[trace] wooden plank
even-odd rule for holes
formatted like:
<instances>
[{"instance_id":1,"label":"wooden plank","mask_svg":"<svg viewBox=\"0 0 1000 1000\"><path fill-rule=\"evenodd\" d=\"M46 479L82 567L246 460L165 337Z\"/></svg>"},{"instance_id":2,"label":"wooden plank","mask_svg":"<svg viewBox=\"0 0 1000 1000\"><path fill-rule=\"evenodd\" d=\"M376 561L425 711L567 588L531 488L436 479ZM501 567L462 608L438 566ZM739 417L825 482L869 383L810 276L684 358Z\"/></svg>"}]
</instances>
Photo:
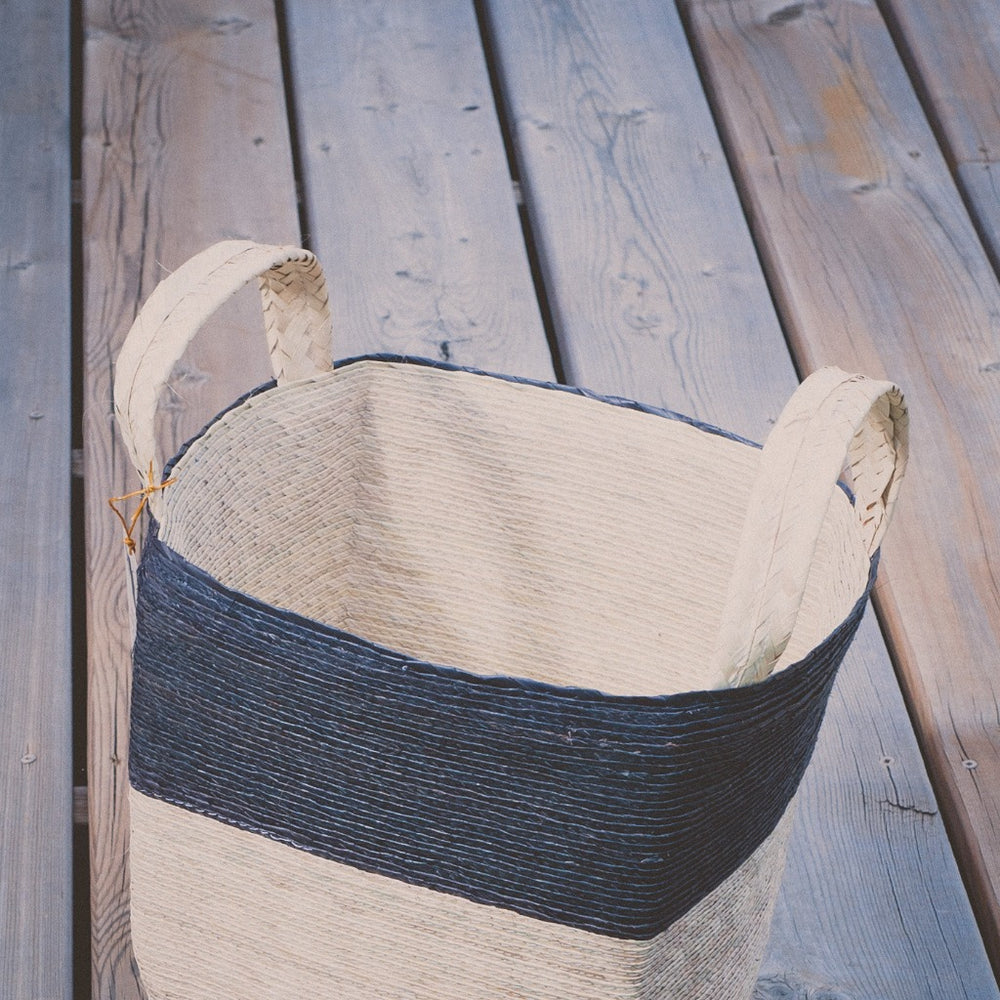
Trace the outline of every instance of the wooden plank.
<instances>
[{"instance_id":1,"label":"wooden plank","mask_svg":"<svg viewBox=\"0 0 1000 1000\"><path fill-rule=\"evenodd\" d=\"M531 216L567 368L574 381L672 406L760 439L795 385L792 366L676 12L667 4L635 1L625 9L581 0L531 9L507 0L490 0L489 18ZM841 672L814 761L803 785L796 829L759 990L760 996L838 996L891 998L996 996L996 990L883 642L869 615ZM844 364L864 368L866 358L843 357Z\"/></svg>"},{"instance_id":2,"label":"wooden plank","mask_svg":"<svg viewBox=\"0 0 1000 1000\"><path fill-rule=\"evenodd\" d=\"M5 440L0 453L0 629L4 646L0 682L0 997L69 998L72 994L72 790L70 588L70 253L69 21L65 3L15 0L0 7L0 296L4 304L5 351L0 386L0 422Z\"/></svg>"},{"instance_id":3,"label":"wooden plank","mask_svg":"<svg viewBox=\"0 0 1000 1000\"><path fill-rule=\"evenodd\" d=\"M795 379L721 150L676 12L656 0L630 4L627 12L598 3L566 2L524 11L523 5L497 0L486 4L522 175L522 184L539 252L567 379L602 392L628 392L646 402L662 404L760 439Z\"/></svg>"},{"instance_id":4,"label":"wooden plank","mask_svg":"<svg viewBox=\"0 0 1000 1000\"><path fill-rule=\"evenodd\" d=\"M471 0L438 0L417 4L330 4L322 0L287 0L288 31L312 246L334 276L330 293L339 356L382 350L413 354L544 378L552 377L552 366L529 269L502 140Z\"/></svg>"},{"instance_id":5,"label":"wooden plank","mask_svg":"<svg viewBox=\"0 0 1000 1000\"><path fill-rule=\"evenodd\" d=\"M952 165L963 163L995 163L1000 161L1000 11L995 0L965 0L960 4L943 4L938 0L886 0L882 8L906 59L916 76L921 93Z\"/></svg>"},{"instance_id":6,"label":"wooden plank","mask_svg":"<svg viewBox=\"0 0 1000 1000\"><path fill-rule=\"evenodd\" d=\"M1000 274L1000 163L960 163L957 168L957 176L982 240L996 272Z\"/></svg>"},{"instance_id":7,"label":"wooden plank","mask_svg":"<svg viewBox=\"0 0 1000 1000\"><path fill-rule=\"evenodd\" d=\"M906 389L913 411L913 462L899 516L888 541L877 599L923 747L994 964L1000 965L1000 740L996 712L999 683L994 669L1000 626L996 571L1000 557L1000 494L993 471L1000 460L998 354L1000 347L1000 290L875 4L858 0L786 4L744 1L693 3L691 22L787 331L803 369L831 362L891 373Z\"/></svg>"},{"instance_id":8,"label":"wooden plank","mask_svg":"<svg viewBox=\"0 0 1000 1000\"><path fill-rule=\"evenodd\" d=\"M995 0L972 0L955 6L928 0L887 0L882 8L918 88L922 101L962 190L995 269L1000 270L1000 186L996 178L996 166L1000 159L1000 11Z\"/></svg>"},{"instance_id":9,"label":"wooden plank","mask_svg":"<svg viewBox=\"0 0 1000 1000\"><path fill-rule=\"evenodd\" d=\"M758 1000L797 1000L825 996L870 1000L987 1000L999 995L911 725L878 626L870 611L836 682L815 754L801 789L798 820L772 927L769 951L762 966Z\"/></svg>"},{"instance_id":10,"label":"wooden plank","mask_svg":"<svg viewBox=\"0 0 1000 1000\"><path fill-rule=\"evenodd\" d=\"M166 272L212 241L240 236L271 242L298 242L299 231L274 7L265 0L186 0L168 5L90 0L86 3L85 112L83 145L85 306L85 466L88 594L90 794L94 997L120 1000L139 996L128 931L128 871L127 762L129 637L123 580L121 532L106 506L106 498L134 487L134 479L111 416L112 364L138 306ZM179 365L167 405L163 448L167 452L241 392L268 377L263 339L245 335L262 327L252 293L238 301Z\"/></svg>"}]
</instances>

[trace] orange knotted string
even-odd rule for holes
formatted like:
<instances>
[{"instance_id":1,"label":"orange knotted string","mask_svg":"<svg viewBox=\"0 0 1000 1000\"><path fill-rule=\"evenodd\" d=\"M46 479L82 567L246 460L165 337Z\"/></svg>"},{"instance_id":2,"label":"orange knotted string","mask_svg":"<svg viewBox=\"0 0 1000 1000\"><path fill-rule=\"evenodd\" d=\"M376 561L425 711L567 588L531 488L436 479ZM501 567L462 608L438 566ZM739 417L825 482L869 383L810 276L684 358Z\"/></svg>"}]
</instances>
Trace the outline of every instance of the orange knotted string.
<instances>
[{"instance_id":1,"label":"orange knotted string","mask_svg":"<svg viewBox=\"0 0 1000 1000\"><path fill-rule=\"evenodd\" d=\"M147 476L147 483L144 487L121 496L109 498L108 503L111 508L121 523L125 533L124 538L124 543L130 554L134 554L136 550L136 544L133 537L133 531L152 493L162 490L175 482L175 478L171 478L159 484L153 482L153 464L151 460ZM130 519L126 518L116 505L136 498L141 497L139 504Z\"/></svg>"}]
</instances>

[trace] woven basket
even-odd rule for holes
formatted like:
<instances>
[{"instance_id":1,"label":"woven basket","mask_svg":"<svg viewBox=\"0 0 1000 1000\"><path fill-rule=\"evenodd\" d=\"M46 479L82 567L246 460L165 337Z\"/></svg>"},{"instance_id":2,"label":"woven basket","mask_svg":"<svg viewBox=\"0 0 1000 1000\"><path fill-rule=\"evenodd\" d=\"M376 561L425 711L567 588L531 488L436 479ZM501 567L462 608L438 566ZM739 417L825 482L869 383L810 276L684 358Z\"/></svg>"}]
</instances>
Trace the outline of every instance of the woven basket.
<instances>
[{"instance_id":1,"label":"woven basket","mask_svg":"<svg viewBox=\"0 0 1000 1000\"><path fill-rule=\"evenodd\" d=\"M415 359L378 356L331 364L331 337L323 273L309 252L230 241L199 254L158 286L134 324L116 365L115 408L152 517L138 572L130 756L132 938L149 998L495 999L500 998L748 998L766 944L796 789L811 754L834 675L861 617L906 456L906 410L895 386L824 368L794 394L763 448L681 416L630 401ZM152 429L157 395L184 347L222 300L258 277L277 381L236 402L163 468ZM847 456L855 498L837 483Z\"/></svg>"}]
</instances>

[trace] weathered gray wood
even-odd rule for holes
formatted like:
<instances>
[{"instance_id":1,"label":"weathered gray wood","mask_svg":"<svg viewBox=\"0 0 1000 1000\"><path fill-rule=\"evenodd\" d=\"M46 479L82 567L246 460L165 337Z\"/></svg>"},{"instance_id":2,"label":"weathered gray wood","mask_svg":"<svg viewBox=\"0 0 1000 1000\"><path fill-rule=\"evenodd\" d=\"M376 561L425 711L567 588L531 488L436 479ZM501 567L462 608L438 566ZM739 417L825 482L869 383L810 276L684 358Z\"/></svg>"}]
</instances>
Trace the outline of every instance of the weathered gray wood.
<instances>
[{"instance_id":1,"label":"weathered gray wood","mask_svg":"<svg viewBox=\"0 0 1000 1000\"><path fill-rule=\"evenodd\" d=\"M531 8L505 0L490 0L490 23L517 142L523 181L567 369L577 382L671 406L759 438L795 385L792 366L676 13L668 4L637 2L625 6L569 1ZM761 995L778 996L789 982L812 994L876 999L996 996L996 990L884 645L869 616L841 674L813 765L804 782L792 849L761 984ZM864 370L867 359L845 355L840 362Z\"/></svg>"},{"instance_id":2,"label":"weathered gray wood","mask_svg":"<svg viewBox=\"0 0 1000 1000\"><path fill-rule=\"evenodd\" d=\"M89 1L86 5L85 93L84 100L85 444L88 601L91 861L94 997L123 999L139 996L128 932L128 833L126 768L128 725L128 622L124 596L121 530L105 504L107 498L133 488L136 482L111 417L111 378L114 358L137 309L163 275L210 242L239 236L271 242L298 242L299 231L274 8L265 0L191 0L169 3ZM241 392L267 378L268 370L259 310L252 293L236 302L187 355L179 367L165 409L163 452L167 453Z\"/></svg>"},{"instance_id":3,"label":"weathered gray wood","mask_svg":"<svg viewBox=\"0 0 1000 1000\"><path fill-rule=\"evenodd\" d=\"M522 172L522 184L534 229L568 379L600 391L633 393L637 398L722 423L736 431L761 439L793 379L792 366L779 337L769 298L676 12L667 3L643 2L620 5L564 2L528 6L497 1L487 5Z\"/></svg>"},{"instance_id":4,"label":"weathered gray wood","mask_svg":"<svg viewBox=\"0 0 1000 1000\"><path fill-rule=\"evenodd\" d=\"M952 164L1000 162L1000 10L995 0L964 0L959 4L942 3L938 0L886 0L882 6L909 63L915 71L932 120L936 124L946 155Z\"/></svg>"},{"instance_id":5,"label":"weathered gray wood","mask_svg":"<svg viewBox=\"0 0 1000 1000\"><path fill-rule=\"evenodd\" d=\"M996 166L1000 159L1000 9L995 0L969 0L960 4L943 4L936 0L889 0L883 7L894 31L894 36L917 78L923 102L942 145L942 149L957 176L978 229L992 257L994 267L1000 271L1000 186L996 178Z\"/></svg>"},{"instance_id":6,"label":"weathered gray wood","mask_svg":"<svg viewBox=\"0 0 1000 1000\"><path fill-rule=\"evenodd\" d=\"M270 21L269 10L247 1L237 14L207 4L114 6L115 15L93 0L88 58L87 134L88 520L91 596L92 772L95 832L95 977L99 996L135 996L124 928L124 719L123 650L111 636L124 632L119 592L119 537L103 499L131 482L109 428L107 368L131 312L158 276L153 259L170 268L209 240L230 234L295 241L286 148L274 104L278 89L271 34L265 44L250 30ZM758 437L792 385L791 367L766 362L776 328L732 204L714 169L722 163L705 124L669 129L650 142L648 88L670 72L680 50L660 40L659 58L648 54L649 27L671 14L636 4L647 25L604 66L583 48L568 71L585 141L559 136L549 155L580 147L547 172L539 167L525 178L537 220L551 203L568 211L565 273L587 273L575 292L589 297L588 279L621 286L592 296L616 305L591 330L610 330L590 359L567 341L573 380L673 405ZM844 671L804 793L799 825L762 990L777 997L781 979L858 998L993 996L910 732L895 700L885 655L870 621ZM349 153L357 129L334 94L322 98L330 117L310 127L304 102L302 131L313 242L336 277L340 260L363 260L336 310L345 353L373 348L407 350L539 375L548 367L535 326L528 348L506 345L519 306L491 290L481 314L468 307L477 273L520 271L499 253L515 242L508 218L492 251L452 257L465 225L446 226L456 211L490 219L464 202L470 182L497 191L500 159L485 174L450 172L461 148L463 122L477 119L463 88L448 91L447 115L428 98L416 99L399 122L399 108L429 79L418 5L388 5L385 25L340 38L352 47L350 66L376 84L361 106L378 124L328 180L310 160L327 136ZM185 426L193 427L263 372L263 361L225 374L244 349L228 340L217 358L195 361L182 388ZM812 246L801 235L788 288L776 281L787 316L799 315ZM677 170L691 175L684 199L713 205L711 226L686 205L665 207L654 190ZM445 308L418 293L442 275L462 274L462 294ZM785 4L757 14L770 31L794 23L809 5ZM542 176L598 194L598 208L538 185ZM572 5L514 12L534 31L545 17L572 18ZM475 43L453 44L451 22L433 32L455 64ZM687 250L708 256L701 268L662 246L665 231ZM304 85L302 24L293 8L297 78ZM948 575L935 573L932 557L926 600L933 605ZM563 298L557 308L561 331L572 330L573 303ZM383 304L373 314L360 283L370 276ZM671 147L690 133L682 167L668 166ZM311 22L317 32L344 17L339 5ZM321 50L310 73L338 80ZM615 69L623 61L641 67L641 87ZM574 130L538 113L538 132ZM516 72L543 77L553 68L527 61ZM384 205L410 173L404 205ZM482 328L504 331L499 338L462 342ZM869 257L859 252L860 270L844 269L857 280L872 269ZM752 318L728 343L734 314ZM768 101L758 93L742 110L752 116ZM859 342L857 368L878 357ZM857 897L883 921L858 918ZM704 176L688 166L692 149L706 164ZM382 156L384 181L368 183ZM419 294L384 293L398 282ZM763 146L762 170L774 170L774 161ZM866 195L864 178L847 200ZM276 180L278 196L267 192L267 175ZM855 113L833 93L833 107ZM387 253L377 246L406 236ZM607 5L628 30L619 5ZM661 321L669 306L682 319ZM198 400L203 384L218 395ZM611 36L584 29L604 45ZM585 163L586 184L572 176ZM822 211L807 220L823 229ZM430 231L438 243L420 249ZM836 299L822 304L838 316Z\"/></svg>"},{"instance_id":7,"label":"weathered gray wood","mask_svg":"<svg viewBox=\"0 0 1000 1000\"><path fill-rule=\"evenodd\" d=\"M835 685L817 749L801 790L799 823L776 908L768 954L760 973L763 982L790 983L802 989L801 998L824 996L854 1000L930 1000L947 997L957 1000L985 1000L999 996L923 762L875 619L870 611Z\"/></svg>"},{"instance_id":8,"label":"weathered gray wood","mask_svg":"<svg viewBox=\"0 0 1000 1000\"><path fill-rule=\"evenodd\" d=\"M1000 685L995 668L1000 630L1000 597L996 583L1000 554L1000 486L989 470L1000 467L1000 380L1000 290L875 4L858 0L787 4L745 1L692 3L691 20L783 318L798 360L806 370L828 361L889 373L904 386L911 404L913 461L900 511L887 544L877 599L930 769L994 962L1000 964L1000 730L995 719Z\"/></svg>"},{"instance_id":9,"label":"weathered gray wood","mask_svg":"<svg viewBox=\"0 0 1000 1000\"><path fill-rule=\"evenodd\" d=\"M70 484L70 252L69 23L65 3L14 0L0 6L0 299L2 303L3 368L0 377L0 554L0 633L4 649L0 661L0 997L68 998L72 995L71 693L69 488Z\"/></svg>"},{"instance_id":10,"label":"weathered gray wood","mask_svg":"<svg viewBox=\"0 0 1000 1000\"><path fill-rule=\"evenodd\" d=\"M957 165L957 176L982 240L993 264L994 270L1000 273L1000 161L979 163L965 163Z\"/></svg>"},{"instance_id":11,"label":"weathered gray wood","mask_svg":"<svg viewBox=\"0 0 1000 1000\"><path fill-rule=\"evenodd\" d=\"M331 272L331 306L335 322L336 354L342 356L379 350L413 354L544 378L552 377L552 369L524 247L502 141L471 0L436 0L419 3L330 4L324 0L288 0L286 7L311 244Z\"/></svg>"}]
</instances>

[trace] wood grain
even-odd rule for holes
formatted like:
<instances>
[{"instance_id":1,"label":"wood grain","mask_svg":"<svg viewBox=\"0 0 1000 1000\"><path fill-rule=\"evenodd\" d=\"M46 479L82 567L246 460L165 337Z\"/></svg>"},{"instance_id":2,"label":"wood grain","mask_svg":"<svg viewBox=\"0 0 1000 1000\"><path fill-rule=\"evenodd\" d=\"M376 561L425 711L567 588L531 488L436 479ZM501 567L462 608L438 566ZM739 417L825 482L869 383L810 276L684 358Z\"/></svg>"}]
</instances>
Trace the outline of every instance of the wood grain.
<instances>
[{"instance_id":1,"label":"wood grain","mask_svg":"<svg viewBox=\"0 0 1000 1000\"><path fill-rule=\"evenodd\" d=\"M886 547L877 601L923 747L994 962L1000 961L1000 728L997 724L998 681L994 667L1000 634L1000 599L996 579L1000 558L1000 487L991 472L1000 460L998 353L1000 349L1000 289L877 9L872 3L835 0L825 3L698 2L690 7L691 22L783 320L797 358L805 370L830 362L891 374L906 390L913 413L911 469L903 502Z\"/></svg>"},{"instance_id":2,"label":"wood grain","mask_svg":"<svg viewBox=\"0 0 1000 1000\"><path fill-rule=\"evenodd\" d=\"M574 381L674 407L760 439L795 385L793 368L680 23L670 5L636 2L624 8L582 1L544 4L528 13L520 3L491 0L488 17L515 132L522 176L567 368ZM838 996L873 1000L996 996L994 984L893 672L875 623L869 615L839 678L814 762L805 779L791 852L759 992L764 996ZM867 358L840 358L863 371Z\"/></svg>"},{"instance_id":3,"label":"wood grain","mask_svg":"<svg viewBox=\"0 0 1000 1000\"><path fill-rule=\"evenodd\" d=\"M994 394L983 387L997 362L992 282L967 222L954 222L956 195L939 177L940 157L902 77L874 8L865 3L713 3L691 11L701 55L710 72L778 303L803 365L827 359L904 380L921 423L922 464L949 458L945 474L917 467L906 486L910 528L888 554L881 603L926 732L956 709L964 763L953 779L980 783L988 812L996 757L990 681L979 691L997 644L989 620L994 491L969 446L983 435L985 461L995 461ZM760 439L794 383L793 371L672 6L562 3L484 3L501 60L531 210L572 380L670 405ZM127 935L127 818L124 813L128 689L119 532L103 501L133 484L109 416L111 363L134 311L161 274L210 241L230 235L294 243L298 237L273 11L263 0L120 3L88 0L85 104L86 440L91 712L91 784L95 997L137 997ZM332 275L338 354L377 349L408 351L547 378L552 371L527 270L471 9L463 3L345 5L287 0L311 240ZM761 996L880 998L996 996L878 630L869 618L844 668L803 794L795 841L760 987ZM267 371L263 353L247 347L239 328L257 328L256 305L240 302L179 369L162 432L174 443ZM944 537L912 511L946 510L954 530ZM972 627L958 629L941 600L969 615ZM978 354L976 374L956 375Z\"/></svg>"},{"instance_id":4,"label":"wood grain","mask_svg":"<svg viewBox=\"0 0 1000 1000\"><path fill-rule=\"evenodd\" d=\"M70 625L70 253L69 22L64 3L16 0L0 7L0 275L5 347L0 386L0 424L5 438L0 453L0 631L4 645L0 676L0 997L67 998L72 995L71 658Z\"/></svg>"},{"instance_id":5,"label":"wood grain","mask_svg":"<svg viewBox=\"0 0 1000 1000\"><path fill-rule=\"evenodd\" d=\"M330 289L338 356L377 351L407 353L533 377L552 378L552 366L532 282L502 140L471 0L436 0L420 3L331 4L322 0L287 0L288 30L312 247L336 277Z\"/></svg>"},{"instance_id":6,"label":"wood grain","mask_svg":"<svg viewBox=\"0 0 1000 1000\"><path fill-rule=\"evenodd\" d=\"M214 240L236 237L297 243L299 232L274 9L265 0L160 2L92 0L86 4L85 90L83 127L85 312L85 442L89 673L89 793L91 830L93 997L129 999L139 995L128 931L128 853L127 774L129 644L121 534L105 500L134 487L134 476L112 421L111 384L114 358L138 307L162 275ZM163 450L167 453L239 393L268 377L263 327L252 295L235 303L178 365L164 411ZM245 331L260 329L261 336L248 339Z\"/></svg>"},{"instance_id":7,"label":"wood grain","mask_svg":"<svg viewBox=\"0 0 1000 1000\"><path fill-rule=\"evenodd\" d=\"M946 154L953 165L964 163L995 163L1000 161L1000 13L995 0L966 0L959 4L944 4L937 0L887 0L882 6L906 59L915 72L921 92Z\"/></svg>"},{"instance_id":8,"label":"wood grain","mask_svg":"<svg viewBox=\"0 0 1000 1000\"><path fill-rule=\"evenodd\" d=\"M629 4L627 13L598 3L559 2L532 7L498 0L487 5L524 186L568 380L605 392L629 391L643 401L665 405L760 439L795 377L779 336L767 291L678 17L670 4L646 1Z\"/></svg>"},{"instance_id":9,"label":"wood grain","mask_svg":"<svg viewBox=\"0 0 1000 1000\"><path fill-rule=\"evenodd\" d=\"M836 682L816 752L801 789L800 814L773 923L769 951L761 971L763 981L792 982L809 991L801 995L866 1000L954 998L958 1000L987 1000L998 993L914 734L909 723L877 623L870 611Z\"/></svg>"},{"instance_id":10,"label":"wood grain","mask_svg":"<svg viewBox=\"0 0 1000 1000\"><path fill-rule=\"evenodd\" d=\"M995 175L1000 158L1000 10L994 0L972 0L956 5L942 4L933 0L887 0L883 7L895 39L915 79L922 102L996 270L1000 270L1000 186Z\"/></svg>"},{"instance_id":11,"label":"wood grain","mask_svg":"<svg viewBox=\"0 0 1000 1000\"><path fill-rule=\"evenodd\" d=\"M957 176L982 240L996 272L1000 274L1000 162L988 163L967 163L957 165Z\"/></svg>"}]
</instances>

